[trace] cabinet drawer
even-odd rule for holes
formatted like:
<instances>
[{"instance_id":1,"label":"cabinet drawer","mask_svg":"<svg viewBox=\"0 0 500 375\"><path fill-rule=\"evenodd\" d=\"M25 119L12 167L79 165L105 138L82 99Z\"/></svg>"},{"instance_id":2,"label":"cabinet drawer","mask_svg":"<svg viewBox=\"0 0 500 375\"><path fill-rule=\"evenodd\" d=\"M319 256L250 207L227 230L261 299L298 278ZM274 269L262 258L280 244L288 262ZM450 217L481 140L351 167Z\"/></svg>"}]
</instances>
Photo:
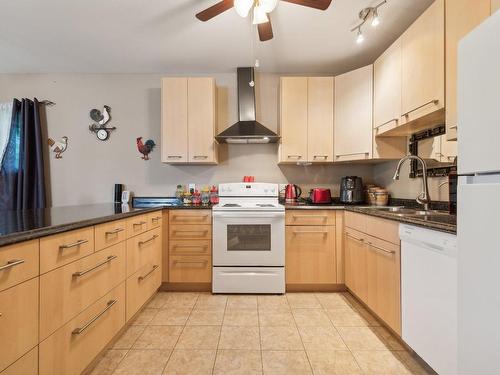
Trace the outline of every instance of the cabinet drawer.
<instances>
[{"instance_id":1,"label":"cabinet drawer","mask_svg":"<svg viewBox=\"0 0 500 375\"><path fill-rule=\"evenodd\" d=\"M139 234L143 233L148 230L148 216L149 215L145 214L144 215L140 215L129 218L126 222L127 228L127 237L129 238Z\"/></svg>"},{"instance_id":2,"label":"cabinet drawer","mask_svg":"<svg viewBox=\"0 0 500 375\"><path fill-rule=\"evenodd\" d=\"M188 240L190 241L182 240L173 240L169 242L169 255L211 255L211 240Z\"/></svg>"},{"instance_id":3,"label":"cabinet drawer","mask_svg":"<svg viewBox=\"0 0 500 375\"><path fill-rule=\"evenodd\" d=\"M309 211L303 210L290 210L286 212L286 225L335 225L335 211L331 210L313 210Z\"/></svg>"},{"instance_id":4,"label":"cabinet drawer","mask_svg":"<svg viewBox=\"0 0 500 375\"><path fill-rule=\"evenodd\" d=\"M58 330L39 345L39 361L40 375L75 375L80 374L119 331L125 325L125 286L123 282L122 284L100 299Z\"/></svg>"},{"instance_id":5,"label":"cabinet drawer","mask_svg":"<svg viewBox=\"0 0 500 375\"><path fill-rule=\"evenodd\" d=\"M67 322L119 284L125 280L126 251L124 242L122 242L70 264L41 276L40 281L40 339L43 340Z\"/></svg>"},{"instance_id":6,"label":"cabinet drawer","mask_svg":"<svg viewBox=\"0 0 500 375\"><path fill-rule=\"evenodd\" d=\"M147 218L148 224L148 229L152 229L163 226L162 225L162 213L161 211L158 211L148 214Z\"/></svg>"},{"instance_id":7,"label":"cabinet drawer","mask_svg":"<svg viewBox=\"0 0 500 375\"><path fill-rule=\"evenodd\" d=\"M169 224L211 224L212 218L210 210L202 209L185 209L181 210L169 210Z\"/></svg>"},{"instance_id":8,"label":"cabinet drawer","mask_svg":"<svg viewBox=\"0 0 500 375\"><path fill-rule=\"evenodd\" d=\"M157 263L147 264L127 279L126 285L127 291L127 321L135 315L135 314L144 304L157 290L161 284L161 275L162 277L160 262Z\"/></svg>"},{"instance_id":9,"label":"cabinet drawer","mask_svg":"<svg viewBox=\"0 0 500 375\"><path fill-rule=\"evenodd\" d=\"M102 224L95 226L95 250L98 251L123 241L127 238L126 225L126 220L121 220Z\"/></svg>"},{"instance_id":10,"label":"cabinet drawer","mask_svg":"<svg viewBox=\"0 0 500 375\"><path fill-rule=\"evenodd\" d=\"M287 283L305 284L310 283L336 283L335 242L335 227L331 226L286 226L286 265L285 270Z\"/></svg>"},{"instance_id":11,"label":"cabinet drawer","mask_svg":"<svg viewBox=\"0 0 500 375\"><path fill-rule=\"evenodd\" d=\"M94 226L67 232L43 238L40 239L40 273L42 274L56 268L77 260L94 252Z\"/></svg>"},{"instance_id":12,"label":"cabinet drawer","mask_svg":"<svg viewBox=\"0 0 500 375\"><path fill-rule=\"evenodd\" d=\"M363 214L346 211L344 219L345 223L345 227L351 228L361 232L366 233L367 228L366 225L366 219L368 216Z\"/></svg>"},{"instance_id":13,"label":"cabinet drawer","mask_svg":"<svg viewBox=\"0 0 500 375\"><path fill-rule=\"evenodd\" d=\"M399 236L399 223L395 221L380 218L371 216L366 216L366 232L370 235L379 238L397 245L399 245L400 241Z\"/></svg>"},{"instance_id":14,"label":"cabinet drawer","mask_svg":"<svg viewBox=\"0 0 500 375\"><path fill-rule=\"evenodd\" d=\"M169 240L196 239L211 239L212 231L212 225L175 225L169 224Z\"/></svg>"},{"instance_id":15,"label":"cabinet drawer","mask_svg":"<svg viewBox=\"0 0 500 375\"><path fill-rule=\"evenodd\" d=\"M31 279L39 274L39 240L34 240L32 241L24 242L0 248L0 291L4 290L22 282Z\"/></svg>"},{"instance_id":16,"label":"cabinet drawer","mask_svg":"<svg viewBox=\"0 0 500 375\"><path fill-rule=\"evenodd\" d=\"M37 346L23 356L3 371L0 372L0 375L38 375L38 346Z\"/></svg>"},{"instance_id":17,"label":"cabinet drawer","mask_svg":"<svg viewBox=\"0 0 500 375\"><path fill-rule=\"evenodd\" d=\"M171 255L169 258L169 282L211 282L212 271L211 258L210 256L175 256Z\"/></svg>"},{"instance_id":18,"label":"cabinet drawer","mask_svg":"<svg viewBox=\"0 0 500 375\"><path fill-rule=\"evenodd\" d=\"M152 263L157 264L161 259L162 243L161 232L161 228L157 228L127 240L127 277L138 271L142 267L147 264Z\"/></svg>"},{"instance_id":19,"label":"cabinet drawer","mask_svg":"<svg viewBox=\"0 0 500 375\"><path fill-rule=\"evenodd\" d=\"M0 372L38 344L38 293L39 283L38 278L34 278L0 293Z\"/></svg>"}]
</instances>

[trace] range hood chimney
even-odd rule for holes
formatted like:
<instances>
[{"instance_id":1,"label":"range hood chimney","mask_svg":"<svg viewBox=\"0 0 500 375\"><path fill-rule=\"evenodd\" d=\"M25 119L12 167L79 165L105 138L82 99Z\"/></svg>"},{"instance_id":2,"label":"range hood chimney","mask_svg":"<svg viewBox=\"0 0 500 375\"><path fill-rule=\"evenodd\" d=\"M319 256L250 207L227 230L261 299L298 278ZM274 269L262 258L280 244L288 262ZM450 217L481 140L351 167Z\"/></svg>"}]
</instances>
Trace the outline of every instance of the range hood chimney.
<instances>
[{"instance_id":1,"label":"range hood chimney","mask_svg":"<svg viewBox=\"0 0 500 375\"><path fill-rule=\"evenodd\" d=\"M276 143L280 137L275 133L270 130L263 125L256 121L255 92L254 87L250 86L250 82L254 82L254 69L251 67L237 68L238 107L238 115L239 121L220 133L215 138L218 143L237 143L241 144L256 143Z\"/></svg>"}]
</instances>

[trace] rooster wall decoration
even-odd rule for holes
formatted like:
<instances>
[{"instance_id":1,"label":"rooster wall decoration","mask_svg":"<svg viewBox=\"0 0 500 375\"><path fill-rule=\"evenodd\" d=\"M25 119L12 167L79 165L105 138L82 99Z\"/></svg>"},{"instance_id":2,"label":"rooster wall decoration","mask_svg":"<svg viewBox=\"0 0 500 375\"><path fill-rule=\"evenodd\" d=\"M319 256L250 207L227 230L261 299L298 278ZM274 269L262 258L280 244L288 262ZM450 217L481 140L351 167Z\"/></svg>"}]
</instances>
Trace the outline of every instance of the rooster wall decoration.
<instances>
[{"instance_id":1,"label":"rooster wall decoration","mask_svg":"<svg viewBox=\"0 0 500 375\"><path fill-rule=\"evenodd\" d=\"M110 132L116 129L116 127L107 127L106 125L111 119L111 109L108 105L104 105L102 112L97 109L91 109L90 114L91 119L97 122L89 126L89 130L95 133L99 140L104 141L108 139Z\"/></svg>"},{"instance_id":2,"label":"rooster wall decoration","mask_svg":"<svg viewBox=\"0 0 500 375\"><path fill-rule=\"evenodd\" d=\"M142 158L144 160L149 160L149 153L154 149L156 145L154 141L150 139L145 142L142 141L143 137L139 137L136 139L137 147L138 151L143 155Z\"/></svg>"},{"instance_id":3,"label":"rooster wall decoration","mask_svg":"<svg viewBox=\"0 0 500 375\"><path fill-rule=\"evenodd\" d=\"M63 136L59 142L55 141L51 138L48 139L48 146L49 144L51 150L55 153L55 158L57 159L61 159L62 157L62 153L63 153L67 150L68 142L68 137L64 136Z\"/></svg>"}]
</instances>

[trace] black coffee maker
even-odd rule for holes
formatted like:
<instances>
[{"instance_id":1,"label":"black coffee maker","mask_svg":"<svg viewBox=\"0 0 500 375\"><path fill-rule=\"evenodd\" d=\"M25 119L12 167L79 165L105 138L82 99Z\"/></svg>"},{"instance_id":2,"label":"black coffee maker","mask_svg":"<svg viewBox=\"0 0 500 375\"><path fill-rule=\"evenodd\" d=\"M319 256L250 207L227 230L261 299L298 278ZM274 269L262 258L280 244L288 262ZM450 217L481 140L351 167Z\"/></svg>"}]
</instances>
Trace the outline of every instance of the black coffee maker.
<instances>
[{"instance_id":1,"label":"black coffee maker","mask_svg":"<svg viewBox=\"0 0 500 375\"><path fill-rule=\"evenodd\" d=\"M359 204L364 202L364 195L362 178L355 176L346 176L341 179L340 190L340 202L347 204Z\"/></svg>"}]
</instances>

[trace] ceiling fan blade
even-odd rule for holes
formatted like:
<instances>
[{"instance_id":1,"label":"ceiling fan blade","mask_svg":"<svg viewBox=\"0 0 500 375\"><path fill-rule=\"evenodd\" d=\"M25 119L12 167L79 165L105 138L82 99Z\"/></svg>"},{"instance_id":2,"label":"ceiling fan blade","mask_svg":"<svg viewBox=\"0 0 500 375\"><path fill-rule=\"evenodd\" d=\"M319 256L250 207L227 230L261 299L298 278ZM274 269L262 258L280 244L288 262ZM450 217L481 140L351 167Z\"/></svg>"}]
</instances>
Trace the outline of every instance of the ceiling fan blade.
<instances>
[{"instance_id":1,"label":"ceiling fan blade","mask_svg":"<svg viewBox=\"0 0 500 375\"><path fill-rule=\"evenodd\" d=\"M196 14L196 18L200 20L205 22L229 9L231 9L234 5L234 0L223 0L212 6Z\"/></svg>"},{"instance_id":2,"label":"ceiling fan blade","mask_svg":"<svg viewBox=\"0 0 500 375\"><path fill-rule=\"evenodd\" d=\"M258 25L258 29L259 37L260 41L267 41L273 38L273 33L270 16L268 14L269 21L265 23L259 24Z\"/></svg>"},{"instance_id":3,"label":"ceiling fan blade","mask_svg":"<svg viewBox=\"0 0 500 375\"><path fill-rule=\"evenodd\" d=\"M332 1L333 0L282 0L284 1L295 4L304 6L321 10L326 10L330 5Z\"/></svg>"}]
</instances>

